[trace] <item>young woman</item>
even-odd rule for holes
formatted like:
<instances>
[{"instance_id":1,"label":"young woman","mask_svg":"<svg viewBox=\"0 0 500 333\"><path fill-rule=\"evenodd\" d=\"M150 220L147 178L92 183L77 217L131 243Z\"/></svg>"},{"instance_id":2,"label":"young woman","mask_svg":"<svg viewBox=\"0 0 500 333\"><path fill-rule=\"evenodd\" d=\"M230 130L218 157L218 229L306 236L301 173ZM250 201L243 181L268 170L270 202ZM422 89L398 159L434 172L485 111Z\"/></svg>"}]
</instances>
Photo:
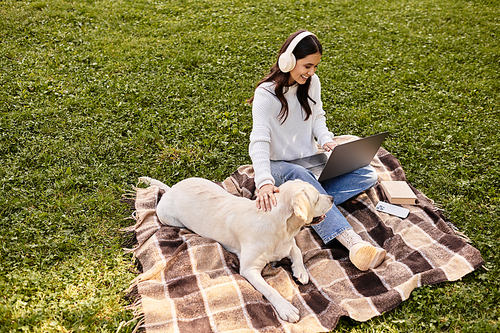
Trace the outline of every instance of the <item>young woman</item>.
<instances>
[{"instance_id":1,"label":"young woman","mask_svg":"<svg viewBox=\"0 0 500 333\"><path fill-rule=\"evenodd\" d=\"M376 172L370 165L350 173L319 183L311 172L300 166L286 162L317 153L317 143L327 151L334 148L333 134L327 129L325 114L322 108L320 80L315 73L322 56L322 46L315 35L305 30L300 30L290 36L281 47L277 61L271 69L269 74L260 81L253 96L249 101L252 105L253 127L250 139L249 153L253 163L256 185L259 190L256 201L257 208L267 211L277 204L274 193L278 191L278 187L287 180L300 179L310 183L322 193L332 195L335 201L333 208L327 213L324 221L312 227L326 244L335 238L348 249L351 262L361 271L377 267L385 260L386 251L362 240L355 232L335 205L339 204L373 186L377 180Z\"/></svg>"}]
</instances>

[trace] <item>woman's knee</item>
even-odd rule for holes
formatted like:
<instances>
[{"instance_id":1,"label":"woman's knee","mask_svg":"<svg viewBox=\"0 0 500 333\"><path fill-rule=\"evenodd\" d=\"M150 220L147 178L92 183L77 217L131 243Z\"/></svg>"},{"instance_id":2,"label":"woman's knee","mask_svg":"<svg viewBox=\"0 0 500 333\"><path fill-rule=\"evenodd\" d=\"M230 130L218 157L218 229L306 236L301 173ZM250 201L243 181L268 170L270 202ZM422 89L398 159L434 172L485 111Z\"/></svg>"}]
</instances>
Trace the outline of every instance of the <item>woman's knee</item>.
<instances>
[{"instance_id":1,"label":"woman's knee","mask_svg":"<svg viewBox=\"0 0 500 333\"><path fill-rule=\"evenodd\" d=\"M278 186L289 180L302 179L300 180L308 181L315 176L309 171L301 166L290 163L283 161L271 161L271 172L276 182L276 186Z\"/></svg>"},{"instance_id":2,"label":"woman's knee","mask_svg":"<svg viewBox=\"0 0 500 333\"><path fill-rule=\"evenodd\" d=\"M292 164L292 166L288 171L287 178L288 180L292 180L299 179L304 181L309 182L312 180L316 180L316 179L313 173L305 168L298 165L296 165Z\"/></svg>"},{"instance_id":3,"label":"woman's knee","mask_svg":"<svg viewBox=\"0 0 500 333\"><path fill-rule=\"evenodd\" d=\"M287 181L292 180L299 179L310 183L314 185L317 181L313 173L306 169L298 165L282 161L271 162L271 172L276 182L276 186L280 185Z\"/></svg>"},{"instance_id":4,"label":"woman's knee","mask_svg":"<svg viewBox=\"0 0 500 333\"><path fill-rule=\"evenodd\" d=\"M376 184L378 179L378 175L375 169L375 168L370 165L367 166L360 169L361 172L362 170L363 176L363 184L365 185L366 189L370 188Z\"/></svg>"}]
</instances>

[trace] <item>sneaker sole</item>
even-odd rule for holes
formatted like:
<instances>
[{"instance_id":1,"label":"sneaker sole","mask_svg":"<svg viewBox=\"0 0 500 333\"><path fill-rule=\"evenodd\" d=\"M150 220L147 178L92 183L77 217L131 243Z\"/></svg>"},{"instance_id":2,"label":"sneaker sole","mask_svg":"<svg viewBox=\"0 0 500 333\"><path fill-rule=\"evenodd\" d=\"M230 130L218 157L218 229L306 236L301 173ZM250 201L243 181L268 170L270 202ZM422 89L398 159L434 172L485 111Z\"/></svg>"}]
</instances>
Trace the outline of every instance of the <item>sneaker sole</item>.
<instances>
[{"instance_id":1,"label":"sneaker sole","mask_svg":"<svg viewBox=\"0 0 500 333\"><path fill-rule=\"evenodd\" d=\"M365 243L366 244L357 244L351 249L349 257L351 261L359 270L364 271L378 267L384 260L386 255L386 251L382 249L377 248L369 244Z\"/></svg>"}]
</instances>

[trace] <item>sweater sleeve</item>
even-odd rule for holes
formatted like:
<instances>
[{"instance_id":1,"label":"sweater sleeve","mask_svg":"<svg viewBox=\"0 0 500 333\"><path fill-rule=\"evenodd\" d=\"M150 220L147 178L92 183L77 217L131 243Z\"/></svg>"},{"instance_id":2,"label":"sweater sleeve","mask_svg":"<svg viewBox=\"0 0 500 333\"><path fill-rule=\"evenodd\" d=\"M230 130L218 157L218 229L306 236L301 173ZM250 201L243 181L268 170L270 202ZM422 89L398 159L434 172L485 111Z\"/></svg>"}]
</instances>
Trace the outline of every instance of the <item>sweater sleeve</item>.
<instances>
[{"instance_id":1,"label":"sweater sleeve","mask_svg":"<svg viewBox=\"0 0 500 333\"><path fill-rule=\"evenodd\" d=\"M275 184L274 178L272 176L270 166L271 127L269 121L270 114L269 109L274 103L273 102L274 97L270 92L263 88L257 88L255 92L254 99L252 105L253 128L250 137L249 153L253 164L255 175L255 183L257 188L267 184Z\"/></svg>"},{"instance_id":2,"label":"sweater sleeve","mask_svg":"<svg viewBox=\"0 0 500 333\"><path fill-rule=\"evenodd\" d=\"M333 133L328 130L326 123L325 111L323 110L321 96L321 85L318 77L319 76L315 75L311 78L312 82L312 98L316 103L313 107L313 134L316 138L320 146L323 147L324 144L328 142L333 141Z\"/></svg>"}]
</instances>

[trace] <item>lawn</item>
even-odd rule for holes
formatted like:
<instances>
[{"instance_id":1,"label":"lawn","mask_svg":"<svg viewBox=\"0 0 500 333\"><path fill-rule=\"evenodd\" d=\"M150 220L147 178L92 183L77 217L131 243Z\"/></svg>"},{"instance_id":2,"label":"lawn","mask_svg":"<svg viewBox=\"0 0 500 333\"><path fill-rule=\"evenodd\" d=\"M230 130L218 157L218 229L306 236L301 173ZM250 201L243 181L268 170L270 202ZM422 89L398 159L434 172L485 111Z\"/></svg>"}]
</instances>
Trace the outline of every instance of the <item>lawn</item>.
<instances>
[{"instance_id":1,"label":"lawn","mask_svg":"<svg viewBox=\"0 0 500 333\"><path fill-rule=\"evenodd\" d=\"M286 1L188 0L53 0L27 1L1 0L0 5L0 258L0 332L131 332L135 323L124 292L136 274L131 255L123 251L124 234L119 230L131 224L129 208L118 200L136 184L138 176L149 175L171 184L193 175L221 181L240 165L249 164L248 147L251 125L251 107L244 102L252 96L255 85L275 61L276 51L289 34L302 27L315 33L323 43L324 53L318 72L329 127L337 134L367 135L386 130L391 133L383 146L399 159L410 182L434 201L480 251L487 264L457 282L421 287L397 309L364 323L342 318L337 327L338 332L410 332L433 331L498 332L500 323L500 217L500 137L500 4L499 0Z\"/></svg>"}]
</instances>

